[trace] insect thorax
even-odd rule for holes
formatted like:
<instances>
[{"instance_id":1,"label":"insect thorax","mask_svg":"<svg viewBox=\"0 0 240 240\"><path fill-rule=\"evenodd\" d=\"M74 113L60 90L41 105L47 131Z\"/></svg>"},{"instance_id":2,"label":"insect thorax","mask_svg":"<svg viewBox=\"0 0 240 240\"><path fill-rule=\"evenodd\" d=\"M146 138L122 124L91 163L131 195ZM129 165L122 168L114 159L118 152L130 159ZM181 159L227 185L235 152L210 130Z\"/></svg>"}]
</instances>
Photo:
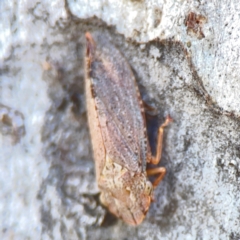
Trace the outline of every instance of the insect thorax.
<instances>
[{"instance_id":1,"label":"insect thorax","mask_svg":"<svg viewBox=\"0 0 240 240\"><path fill-rule=\"evenodd\" d=\"M125 221L133 225L139 224L143 220L151 202L152 192L152 185L147 179L145 173L138 173L132 172L118 164L113 162L112 160L107 157L106 162L99 180L99 187L101 190L101 201L104 205L108 207L111 212L121 218Z\"/></svg>"}]
</instances>

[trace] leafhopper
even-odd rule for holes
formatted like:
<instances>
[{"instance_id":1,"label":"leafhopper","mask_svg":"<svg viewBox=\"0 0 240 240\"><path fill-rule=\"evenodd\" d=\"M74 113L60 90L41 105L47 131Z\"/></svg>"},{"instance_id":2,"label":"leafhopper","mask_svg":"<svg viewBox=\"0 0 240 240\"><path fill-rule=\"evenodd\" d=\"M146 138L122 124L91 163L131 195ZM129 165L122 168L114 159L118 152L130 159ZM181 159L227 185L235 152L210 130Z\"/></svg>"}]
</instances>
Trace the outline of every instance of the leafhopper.
<instances>
[{"instance_id":1,"label":"leafhopper","mask_svg":"<svg viewBox=\"0 0 240 240\"><path fill-rule=\"evenodd\" d=\"M146 214L153 199L153 190L163 178L166 172L165 167L158 167L151 169L147 169L147 163L158 164L160 160L162 150L163 130L172 119L168 116L163 124L159 127L157 143L157 152L155 156L152 155L147 135L145 115L143 104L135 78L129 65L126 60L114 45L101 35L94 35L94 39L90 33L86 33L86 79L85 83L88 120L93 151L96 169L96 176L99 188L101 192L100 199L103 205L107 207L109 211L130 225L137 225L142 222ZM156 179L151 183L147 178L151 175L156 175Z\"/></svg>"}]
</instances>

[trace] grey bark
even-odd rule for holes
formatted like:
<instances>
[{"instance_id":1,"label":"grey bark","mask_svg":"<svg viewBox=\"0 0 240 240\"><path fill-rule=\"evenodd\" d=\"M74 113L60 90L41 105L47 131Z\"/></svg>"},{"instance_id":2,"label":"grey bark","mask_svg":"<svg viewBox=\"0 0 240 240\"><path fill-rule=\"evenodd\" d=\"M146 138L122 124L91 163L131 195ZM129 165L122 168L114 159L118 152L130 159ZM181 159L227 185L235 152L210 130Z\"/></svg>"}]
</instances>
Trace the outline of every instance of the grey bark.
<instances>
[{"instance_id":1,"label":"grey bark","mask_svg":"<svg viewBox=\"0 0 240 240\"><path fill-rule=\"evenodd\" d=\"M240 238L239 201L240 161L239 124L240 108L239 54L240 52L239 5L238 1L135 1L73 1L10 1L2 0L0 4L0 140L0 239L7 239L236 239ZM110 39L123 54L131 65L139 85L143 99L158 111L157 119L149 121L150 138L154 140L154 133L166 115L170 114L174 121L165 132L163 153L161 165L167 167L167 174L155 192L156 202L152 204L144 222L139 227L131 227L110 215L99 202L99 192L95 181L94 168L87 125L84 92L84 35L86 31L98 31Z\"/></svg>"}]
</instances>

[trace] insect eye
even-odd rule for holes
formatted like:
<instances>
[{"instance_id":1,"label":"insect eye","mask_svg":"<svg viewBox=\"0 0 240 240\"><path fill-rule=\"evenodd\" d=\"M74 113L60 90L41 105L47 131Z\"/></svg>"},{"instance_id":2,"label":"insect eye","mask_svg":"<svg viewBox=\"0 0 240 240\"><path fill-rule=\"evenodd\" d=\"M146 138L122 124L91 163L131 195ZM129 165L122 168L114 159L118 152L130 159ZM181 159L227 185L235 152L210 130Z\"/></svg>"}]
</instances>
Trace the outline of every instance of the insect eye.
<instances>
[{"instance_id":1,"label":"insect eye","mask_svg":"<svg viewBox=\"0 0 240 240\"><path fill-rule=\"evenodd\" d=\"M152 188L152 183L149 181L147 181L145 187L145 192L149 195L151 195L153 187Z\"/></svg>"}]
</instances>

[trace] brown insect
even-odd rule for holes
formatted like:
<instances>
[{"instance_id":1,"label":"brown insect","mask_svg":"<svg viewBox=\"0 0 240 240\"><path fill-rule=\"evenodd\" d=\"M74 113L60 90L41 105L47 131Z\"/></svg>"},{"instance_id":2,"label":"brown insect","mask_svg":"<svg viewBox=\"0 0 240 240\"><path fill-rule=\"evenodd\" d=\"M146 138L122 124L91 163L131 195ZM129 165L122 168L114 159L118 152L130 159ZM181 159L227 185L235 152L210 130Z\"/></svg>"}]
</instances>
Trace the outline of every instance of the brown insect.
<instances>
[{"instance_id":1,"label":"brown insect","mask_svg":"<svg viewBox=\"0 0 240 240\"><path fill-rule=\"evenodd\" d=\"M97 35L93 38L90 33L86 33L86 94L89 126L96 168L96 176L101 193L100 200L113 214L122 219L127 223L133 225L137 225L142 222L149 208L150 204L153 199L153 188L157 186L166 173L166 169L162 167L146 170L147 163L159 164L162 148L163 130L172 119L168 116L165 121L160 127L158 131L157 150L156 156L152 156L147 136L144 107L138 88L133 74L130 67L124 58L116 48L108 41L104 37ZM148 180L147 176L159 174L153 183Z\"/></svg>"}]
</instances>

